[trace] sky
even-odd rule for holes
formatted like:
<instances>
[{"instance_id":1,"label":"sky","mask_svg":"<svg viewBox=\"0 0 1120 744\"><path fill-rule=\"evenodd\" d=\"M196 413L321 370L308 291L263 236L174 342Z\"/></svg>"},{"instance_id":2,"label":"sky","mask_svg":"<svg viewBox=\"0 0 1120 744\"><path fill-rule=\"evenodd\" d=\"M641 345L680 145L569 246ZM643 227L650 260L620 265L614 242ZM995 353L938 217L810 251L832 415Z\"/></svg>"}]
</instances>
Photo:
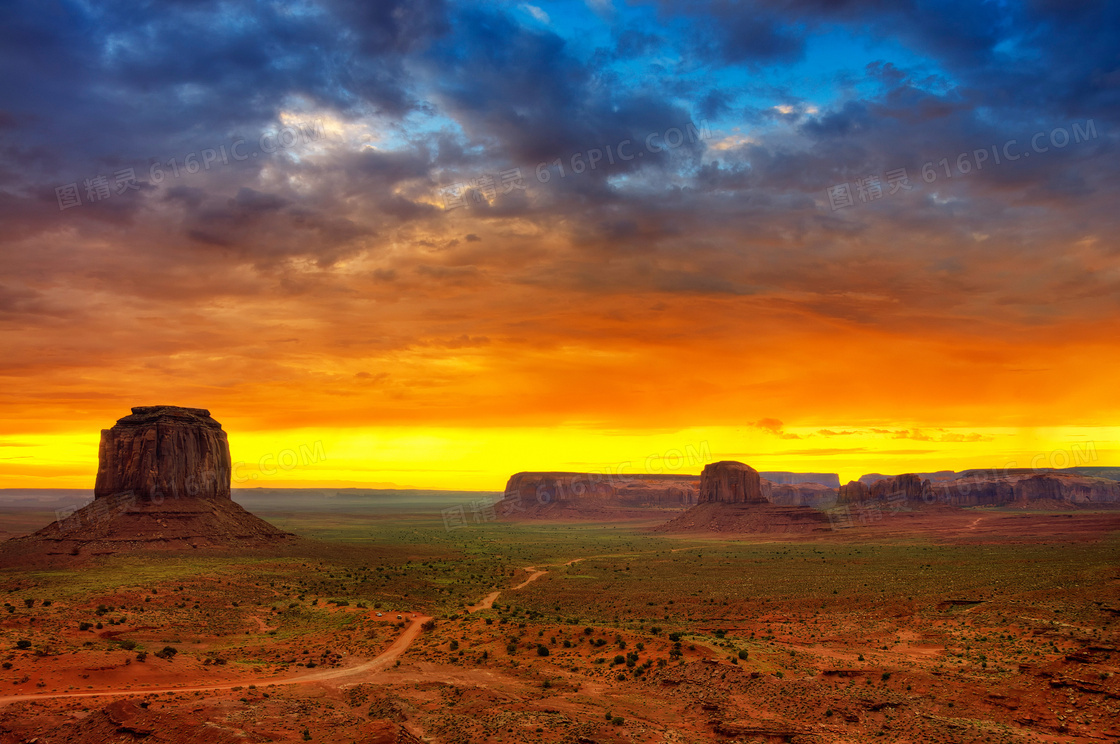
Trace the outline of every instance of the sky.
<instances>
[{"instance_id":1,"label":"sky","mask_svg":"<svg viewBox=\"0 0 1120 744\"><path fill-rule=\"evenodd\" d=\"M0 32L0 488L91 488L100 432L139 404L207 407L228 431L239 485L371 485L498 490L519 470L697 473L708 460L737 459L760 469L859 474L971 468L1120 464L1120 270L1117 215L1120 105L1120 5L1106 2L857 0L456 2L438 0L278 2L6 0Z\"/></svg>"}]
</instances>

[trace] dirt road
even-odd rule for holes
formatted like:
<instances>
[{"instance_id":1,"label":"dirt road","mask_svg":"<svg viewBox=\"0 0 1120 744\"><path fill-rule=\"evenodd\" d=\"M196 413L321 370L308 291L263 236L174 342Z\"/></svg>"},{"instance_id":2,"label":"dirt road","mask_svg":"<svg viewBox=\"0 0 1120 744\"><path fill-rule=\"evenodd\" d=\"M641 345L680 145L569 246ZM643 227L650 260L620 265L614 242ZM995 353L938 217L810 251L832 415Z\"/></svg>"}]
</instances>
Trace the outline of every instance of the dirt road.
<instances>
[{"instance_id":1,"label":"dirt road","mask_svg":"<svg viewBox=\"0 0 1120 744\"><path fill-rule=\"evenodd\" d=\"M14 702L58 698L79 698L147 695L152 694L227 690L252 684L260 688L278 685L307 684L371 674L382 670L396 660L407 649L420 633L422 624L432 618L418 615L386 650L374 658L352 666L323 670L293 677L276 679L262 679L256 678L214 685L149 687L145 688L57 693L27 694L0 696L0 707Z\"/></svg>"},{"instance_id":2,"label":"dirt road","mask_svg":"<svg viewBox=\"0 0 1120 744\"><path fill-rule=\"evenodd\" d=\"M25 694L0 696L0 708L15 702L59 698L87 698L125 696L137 696L166 693L221 691L254 684L259 688L277 685L307 684L342 679L379 672L396 660L411 644L421 632L421 624L432 618L426 616L420 616L411 620L410 624L386 650L374 658L356 665L320 671L292 677L276 679L262 679L256 678L214 685L147 687L143 688L59 693ZM548 572L530 565L524 569L531 573L526 580L508 591L516 591L535 581ZM502 594L500 590L489 594L478 604L467 609L471 613L491 608L495 600ZM261 626L262 633L270 629L260 617L253 617ZM582 559L574 559L565 564L570 566Z\"/></svg>"},{"instance_id":3,"label":"dirt road","mask_svg":"<svg viewBox=\"0 0 1120 744\"><path fill-rule=\"evenodd\" d=\"M468 613L474 613L484 609L488 609L492 608L494 601L502 594L501 590L490 593L482 600L478 604L468 607ZM510 589L511 592L522 588L543 576L548 571L536 569L534 566L530 566L523 569L532 573L525 581ZM571 562L565 565L571 565Z\"/></svg>"}]
</instances>

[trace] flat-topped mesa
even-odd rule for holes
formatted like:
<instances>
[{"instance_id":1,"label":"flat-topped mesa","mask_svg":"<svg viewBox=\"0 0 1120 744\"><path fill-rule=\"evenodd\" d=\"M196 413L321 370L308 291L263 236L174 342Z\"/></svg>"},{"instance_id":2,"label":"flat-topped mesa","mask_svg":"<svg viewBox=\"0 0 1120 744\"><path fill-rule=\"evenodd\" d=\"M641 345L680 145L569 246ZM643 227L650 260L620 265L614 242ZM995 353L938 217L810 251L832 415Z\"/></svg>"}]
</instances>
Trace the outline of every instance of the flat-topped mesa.
<instances>
[{"instance_id":1,"label":"flat-topped mesa","mask_svg":"<svg viewBox=\"0 0 1120 744\"><path fill-rule=\"evenodd\" d=\"M765 500L772 504L784 506L808 506L816 508L832 507L836 501L837 489L815 482L775 483L763 477L761 483L762 494Z\"/></svg>"},{"instance_id":2,"label":"flat-topped mesa","mask_svg":"<svg viewBox=\"0 0 1120 744\"><path fill-rule=\"evenodd\" d=\"M138 501L161 501L168 498L188 498L230 500L231 460L227 435L206 409L171 406L132 407L132 414L119 419L114 426L101 432L98 470L95 483L95 500L128 493Z\"/></svg>"},{"instance_id":3,"label":"flat-topped mesa","mask_svg":"<svg viewBox=\"0 0 1120 744\"><path fill-rule=\"evenodd\" d=\"M702 472L697 503L753 503L764 504L768 503L762 492L760 475L757 471L744 463L733 461L721 461L706 465Z\"/></svg>"},{"instance_id":4,"label":"flat-topped mesa","mask_svg":"<svg viewBox=\"0 0 1120 744\"><path fill-rule=\"evenodd\" d=\"M504 494L511 507L517 509L555 504L586 505L614 505L632 507L686 507L694 503L698 477L694 475L646 474L626 474L604 475L596 473L552 472L519 472L509 478Z\"/></svg>"},{"instance_id":5,"label":"flat-topped mesa","mask_svg":"<svg viewBox=\"0 0 1120 744\"><path fill-rule=\"evenodd\" d=\"M834 489L840 488L839 474L833 473L802 473L786 471L759 471L760 478L776 485L795 485L809 483L819 484Z\"/></svg>"}]
</instances>

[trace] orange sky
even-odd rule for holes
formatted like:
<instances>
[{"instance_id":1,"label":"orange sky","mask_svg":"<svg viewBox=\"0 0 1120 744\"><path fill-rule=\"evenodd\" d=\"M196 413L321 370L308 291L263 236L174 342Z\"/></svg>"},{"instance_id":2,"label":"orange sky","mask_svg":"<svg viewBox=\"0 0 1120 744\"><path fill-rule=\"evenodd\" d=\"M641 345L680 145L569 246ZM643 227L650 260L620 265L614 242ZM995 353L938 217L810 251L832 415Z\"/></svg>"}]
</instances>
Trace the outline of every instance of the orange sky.
<instances>
[{"instance_id":1,"label":"orange sky","mask_svg":"<svg viewBox=\"0 0 1120 744\"><path fill-rule=\"evenodd\" d=\"M690 448L764 469L864 473L1043 464L1120 465L1120 252L1116 243L1118 190L1115 16L1095 5L983 3L894 14L865 3L730 3L553 3L541 16L521 5L470 2L255 4L231 3L224 23L196 3L143 6L26 4L0 30L0 68L19 83L0 105L0 487L92 487L99 432L140 404L206 407L226 428L243 484L392 484L430 488L500 489L513 471L536 469L648 471L664 455ZM268 463L292 452L292 468Z\"/></svg>"},{"instance_id":2,"label":"orange sky","mask_svg":"<svg viewBox=\"0 0 1120 744\"><path fill-rule=\"evenodd\" d=\"M111 312L79 339L61 326L55 343L36 351L27 337L25 374L4 385L0 477L2 487L92 487L98 433L134 406L163 403L207 407L228 431L241 486L394 484L426 488L500 489L511 472L532 469L699 472L705 459L739 459L761 469L837 472L846 480L865 472L1119 463L1114 388L1115 347L1099 340L1116 336L1107 323L1025 331L1006 326L999 338L955 338L945 332L877 328L816 312L803 300L761 296L676 298L649 292L611 298L542 289L530 300L519 291L392 302L381 316L376 296L334 305L296 298L280 313L268 302L215 303L191 309L188 325L146 317L143 324ZM833 297L830 301L858 305L869 301ZM145 332L155 324L168 334Z\"/></svg>"}]
</instances>

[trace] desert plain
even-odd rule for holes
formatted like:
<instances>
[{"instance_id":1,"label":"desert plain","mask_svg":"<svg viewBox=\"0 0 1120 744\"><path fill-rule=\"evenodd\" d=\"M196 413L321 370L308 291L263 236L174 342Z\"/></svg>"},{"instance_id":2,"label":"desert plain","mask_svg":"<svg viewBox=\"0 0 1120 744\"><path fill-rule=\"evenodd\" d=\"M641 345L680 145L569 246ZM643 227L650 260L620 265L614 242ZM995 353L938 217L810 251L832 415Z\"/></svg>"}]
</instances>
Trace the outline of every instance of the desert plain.
<instances>
[{"instance_id":1,"label":"desert plain","mask_svg":"<svg viewBox=\"0 0 1120 744\"><path fill-rule=\"evenodd\" d=\"M57 557L31 569L9 567L0 573L1 742L391 742L1098 742L1120 737L1120 567L1120 513L1102 508L1043 511L1006 507L888 513L874 523L802 533L666 533L653 530L678 512L654 509L645 517L611 521L471 519L450 529L442 512L456 494L418 494L411 505L329 511L298 505L256 514L302 538L269 551L206 549ZM51 520L51 512L8 507L2 513L4 531L14 535Z\"/></svg>"}]
</instances>

